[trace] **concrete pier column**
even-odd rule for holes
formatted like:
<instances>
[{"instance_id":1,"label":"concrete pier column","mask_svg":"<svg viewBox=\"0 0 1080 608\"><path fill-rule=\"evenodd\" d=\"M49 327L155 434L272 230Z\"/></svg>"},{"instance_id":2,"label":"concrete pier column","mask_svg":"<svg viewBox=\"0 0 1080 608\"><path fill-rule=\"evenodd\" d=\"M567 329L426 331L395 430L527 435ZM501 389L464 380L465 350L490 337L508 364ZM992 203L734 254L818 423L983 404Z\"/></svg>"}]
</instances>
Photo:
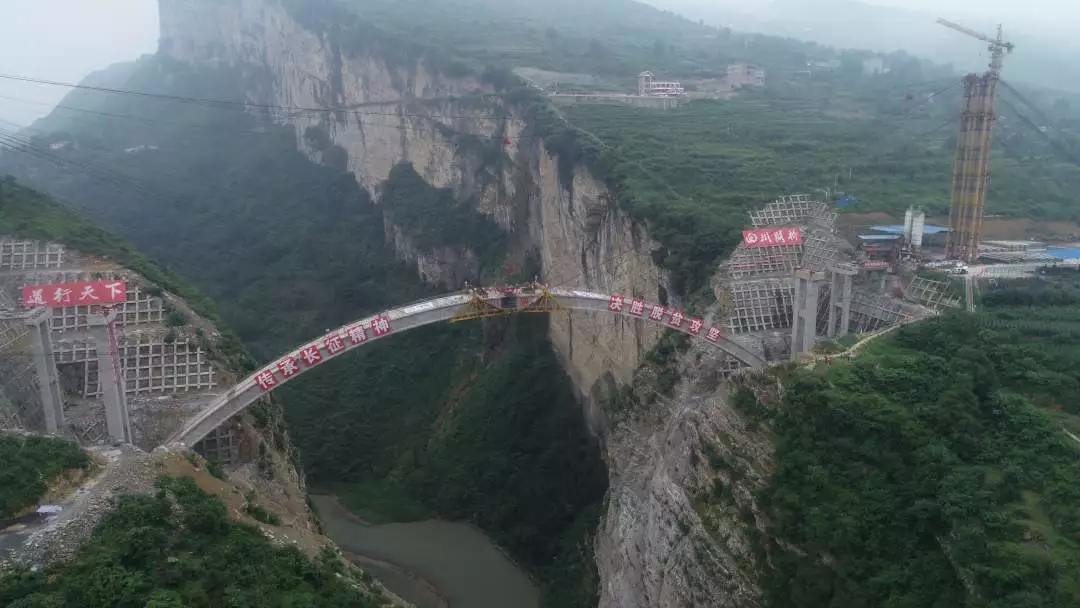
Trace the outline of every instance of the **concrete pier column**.
<instances>
[{"instance_id":1,"label":"concrete pier column","mask_svg":"<svg viewBox=\"0 0 1080 608\"><path fill-rule=\"evenodd\" d=\"M849 268L837 267L830 270L830 286L828 324L826 335L830 338L841 338L849 333L850 311L853 294L853 277L857 270Z\"/></svg>"},{"instance_id":2,"label":"concrete pier column","mask_svg":"<svg viewBox=\"0 0 1080 608\"><path fill-rule=\"evenodd\" d=\"M843 274L841 282L842 292L839 303L837 307L840 314L840 325L838 337L846 336L850 330L851 308L853 296L853 275L847 274Z\"/></svg>"},{"instance_id":3,"label":"concrete pier column","mask_svg":"<svg viewBox=\"0 0 1080 608\"><path fill-rule=\"evenodd\" d=\"M126 398L126 385L120 360L116 326L116 311L109 311L104 314L88 315L91 334L95 338L98 360L98 374L105 406L108 435L114 443L132 443L133 439L130 424L130 418Z\"/></svg>"},{"instance_id":4,"label":"concrete pier column","mask_svg":"<svg viewBox=\"0 0 1080 608\"><path fill-rule=\"evenodd\" d=\"M25 319L25 323L32 328L30 333L32 352L34 358L41 402L44 411L45 431L51 434L63 434L66 429L64 417L63 401L51 340L51 321L53 314L51 309L44 308L33 311Z\"/></svg>"},{"instance_id":5,"label":"concrete pier column","mask_svg":"<svg viewBox=\"0 0 1080 608\"><path fill-rule=\"evenodd\" d=\"M830 281L828 315L826 331L826 336L830 338L837 337L836 319L837 315L837 305L840 288L840 275L834 271L829 273Z\"/></svg>"},{"instance_id":6,"label":"concrete pier column","mask_svg":"<svg viewBox=\"0 0 1080 608\"><path fill-rule=\"evenodd\" d=\"M812 350L817 332L817 313L820 289L820 284L825 278L824 273L803 269L795 270L795 286L794 291L791 360L796 362L800 355Z\"/></svg>"}]
</instances>

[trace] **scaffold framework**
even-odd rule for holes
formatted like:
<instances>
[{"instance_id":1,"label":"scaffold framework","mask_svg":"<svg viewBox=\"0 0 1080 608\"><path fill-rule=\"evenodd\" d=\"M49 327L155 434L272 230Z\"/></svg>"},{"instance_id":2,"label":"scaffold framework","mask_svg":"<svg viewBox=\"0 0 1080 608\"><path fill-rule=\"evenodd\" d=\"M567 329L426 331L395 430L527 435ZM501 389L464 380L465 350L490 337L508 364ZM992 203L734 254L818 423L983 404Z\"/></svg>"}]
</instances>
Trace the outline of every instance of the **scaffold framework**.
<instances>
[{"instance_id":1,"label":"scaffold framework","mask_svg":"<svg viewBox=\"0 0 1080 608\"><path fill-rule=\"evenodd\" d=\"M736 279L772 274L789 276L799 265L803 249L801 245L773 246L749 248L739 244L726 266L729 278Z\"/></svg>"},{"instance_id":2,"label":"scaffold framework","mask_svg":"<svg viewBox=\"0 0 1080 608\"><path fill-rule=\"evenodd\" d=\"M815 220L822 224L830 227L834 225L837 213L831 210L827 203L811 200L809 196L804 194L799 194L781 197L761 208L750 212L751 225L755 227L775 226L805 223L807 219Z\"/></svg>"},{"instance_id":3,"label":"scaffold framework","mask_svg":"<svg viewBox=\"0 0 1080 608\"><path fill-rule=\"evenodd\" d=\"M957 307L961 305L961 299L949 283L921 277L915 277L904 290L905 296L910 300L937 311L945 307Z\"/></svg>"},{"instance_id":4,"label":"scaffold framework","mask_svg":"<svg viewBox=\"0 0 1080 608\"><path fill-rule=\"evenodd\" d=\"M793 287L791 278L768 278L764 279L732 282L730 286L730 306L731 314L728 320L728 328L735 333L740 333L791 328Z\"/></svg>"}]
</instances>

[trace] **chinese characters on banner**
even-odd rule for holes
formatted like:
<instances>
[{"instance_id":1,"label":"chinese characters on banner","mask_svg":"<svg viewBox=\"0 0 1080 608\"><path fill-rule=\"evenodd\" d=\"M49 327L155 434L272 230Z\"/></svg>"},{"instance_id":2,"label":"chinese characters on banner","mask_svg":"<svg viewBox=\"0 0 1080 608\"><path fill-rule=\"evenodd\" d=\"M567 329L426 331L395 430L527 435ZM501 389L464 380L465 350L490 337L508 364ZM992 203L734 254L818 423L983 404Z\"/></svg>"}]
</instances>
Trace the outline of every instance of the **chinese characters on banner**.
<instances>
[{"instance_id":1,"label":"chinese characters on banner","mask_svg":"<svg viewBox=\"0 0 1080 608\"><path fill-rule=\"evenodd\" d=\"M884 269L889 268L890 264L887 260L867 260L862 263L862 268L867 269Z\"/></svg>"},{"instance_id":2,"label":"chinese characters on banner","mask_svg":"<svg viewBox=\"0 0 1080 608\"><path fill-rule=\"evenodd\" d=\"M632 316L643 318L647 310L649 319L662 324L667 315L666 326L681 330L685 327L686 331L692 335L699 336L705 329L705 324L702 319L688 316L683 312L672 309L668 309L658 304L647 304L641 299L635 298L629 301L623 296L617 294L609 296L608 311L621 315L625 309ZM722 336L722 329L712 325L705 333L705 338L712 342L717 342Z\"/></svg>"},{"instance_id":3,"label":"chinese characters on banner","mask_svg":"<svg viewBox=\"0 0 1080 608\"><path fill-rule=\"evenodd\" d=\"M388 316L382 315L366 323L357 323L303 347L293 354L285 357L269 365L255 375L254 382L264 392L271 390L281 381L291 378L301 372L301 366L312 367L345 351L349 344L358 345L369 340L369 327L372 337L381 337L393 332Z\"/></svg>"},{"instance_id":4,"label":"chinese characters on banner","mask_svg":"<svg viewBox=\"0 0 1080 608\"><path fill-rule=\"evenodd\" d=\"M123 303L127 300L126 282L122 281L93 281L88 282L29 285L22 287L22 301L25 307L30 308L46 307L51 308L62 308L71 306L108 305Z\"/></svg>"},{"instance_id":5,"label":"chinese characters on banner","mask_svg":"<svg viewBox=\"0 0 1080 608\"><path fill-rule=\"evenodd\" d=\"M743 243L747 248L770 246L799 245L803 243L802 238L801 229L797 227L774 227L770 228L751 229L743 231Z\"/></svg>"}]
</instances>

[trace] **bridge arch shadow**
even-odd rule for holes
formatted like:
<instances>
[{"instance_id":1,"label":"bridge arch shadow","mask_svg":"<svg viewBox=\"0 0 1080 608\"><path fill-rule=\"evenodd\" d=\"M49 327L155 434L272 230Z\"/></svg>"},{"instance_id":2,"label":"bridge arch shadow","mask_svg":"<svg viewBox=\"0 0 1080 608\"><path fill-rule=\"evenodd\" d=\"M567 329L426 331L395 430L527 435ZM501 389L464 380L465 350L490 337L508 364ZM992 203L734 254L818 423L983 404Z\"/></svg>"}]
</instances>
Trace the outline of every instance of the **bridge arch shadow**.
<instances>
[{"instance_id":1,"label":"bridge arch shadow","mask_svg":"<svg viewBox=\"0 0 1080 608\"><path fill-rule=\"evenodd\" d=\"M551 313L565 310L605 313L649 322L685 333L721 350L751 369L760 369L766 364L762 358L726 337L719 326L707 325L702 319L642 299L572 290L552 289L536 283L495 288L475 289L423 300L376 314L342 326L271 361L230 389L189 421L166 442L191 447L230 418L265 395L322 363L379 339L438 322L453 322L518 313Z\"/></svg>"}]
</instances>

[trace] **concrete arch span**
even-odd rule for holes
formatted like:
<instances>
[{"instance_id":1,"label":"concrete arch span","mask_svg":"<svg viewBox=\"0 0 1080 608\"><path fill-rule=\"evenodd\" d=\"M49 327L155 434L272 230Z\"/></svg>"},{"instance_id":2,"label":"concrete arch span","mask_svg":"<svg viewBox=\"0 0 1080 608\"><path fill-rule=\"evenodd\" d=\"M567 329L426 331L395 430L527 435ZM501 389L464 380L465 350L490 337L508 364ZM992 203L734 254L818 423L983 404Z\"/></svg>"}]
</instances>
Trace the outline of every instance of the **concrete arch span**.
<instances>
[{"instance_id":1,"label":"concrete arch span","mask_svg":"<svg viewBox=\"0 0 1080 608\"><path fill-rule=\"evenodd\" d=\"M538 284L530 284L496 288L474 289L421 301L366 317L338 328L270 362L233 387L188 422L170 438L168 443L192 446L216 428L259 398L326 361L381 338L438 322L452 322L517 313L548 313L571 310L605 313L655 323L700 339L730 355L751 369L760 369L766 364L762 358L724 336L721 327L708 325L702 320L682 312L636 298L551 288Z\"/></svg>"}]
</instances>

